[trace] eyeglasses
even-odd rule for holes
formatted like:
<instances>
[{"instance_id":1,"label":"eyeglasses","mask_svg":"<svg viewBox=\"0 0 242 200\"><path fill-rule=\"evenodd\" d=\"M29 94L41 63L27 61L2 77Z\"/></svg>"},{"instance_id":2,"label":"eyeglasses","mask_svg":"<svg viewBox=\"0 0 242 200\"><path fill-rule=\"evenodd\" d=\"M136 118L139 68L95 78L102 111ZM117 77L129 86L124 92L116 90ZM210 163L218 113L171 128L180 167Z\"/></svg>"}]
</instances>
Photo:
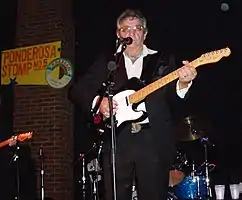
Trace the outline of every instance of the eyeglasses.
<instances>
[{"instance_id":1,"label":"eyeglasses","mask_svg":"<svg viewBox=\"0 0 242 200\"><path fill-rule=\"evenodd\" d=\"M141 25L136 25L134 26L125 26L120 28L119 31L123 33L127 33L131 31L131 30L134 31L140 31L144 30L144 27Z\"/></svg>"}]
</instances>

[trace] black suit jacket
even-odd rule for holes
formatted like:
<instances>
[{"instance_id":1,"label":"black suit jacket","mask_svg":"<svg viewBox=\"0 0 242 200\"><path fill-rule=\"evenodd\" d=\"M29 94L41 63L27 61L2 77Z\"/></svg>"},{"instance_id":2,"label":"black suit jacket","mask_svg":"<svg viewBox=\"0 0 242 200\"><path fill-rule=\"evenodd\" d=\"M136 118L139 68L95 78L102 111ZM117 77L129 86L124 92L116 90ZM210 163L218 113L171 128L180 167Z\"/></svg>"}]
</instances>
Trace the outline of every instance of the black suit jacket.
<instances>
[{"instance_id":1,"label":"black suit jacket","mask_svg":"<svg viewBox=\"0 0 242 200\"><path fill-rule=\"evenodd\" d=\"M151 128L150 132L153 136L154 145L156 146L158 151L162 157L166 157L168 155L167 151L171 151L171 156L175 151L175 143L172 116L172 111L178 111L178 108L184 100L179 97L176 92L176 81L173 82L149 95L146 99L146 108L149 116L149 120ZM110 59L110 56L101 56L89 69L86 74L79 79L71 86L69 95L70 99L82 112L87 118L91 117L90 113L93 100L99 93L103 82L107 79L108 73L107 64ZM175 61L173 56L169 54L158 52L157 54L149 55L144 58L143 65L143 70L141 78L146 84L150 83L176 69ZM115 89L119 89L128 79L124 65L124 59L121 54L121 59L115 75ZM130 126L124 130L130 133Z\"/></svg>"}]
</instances>

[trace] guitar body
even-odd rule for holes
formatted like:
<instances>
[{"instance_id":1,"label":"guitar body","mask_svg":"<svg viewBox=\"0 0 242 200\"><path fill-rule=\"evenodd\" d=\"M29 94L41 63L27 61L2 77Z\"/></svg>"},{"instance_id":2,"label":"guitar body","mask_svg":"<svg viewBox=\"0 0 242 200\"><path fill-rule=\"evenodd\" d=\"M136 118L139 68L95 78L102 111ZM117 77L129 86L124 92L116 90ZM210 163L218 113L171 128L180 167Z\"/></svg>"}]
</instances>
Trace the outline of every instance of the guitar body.
<instances>
[{"instance_id":1,"label":"guitar body","mask_svg":"<svg viewBox=\"0 0 242 200\"><path fill-rule=\"evenodd\" d=\"M141 110L137 110L137 108L142 101L138 102L140 103L131 104L128 100L128 96L135 93L138 90L144 87L145 85L140 79L136 78L131 78L125 85L122 89L121 92L116 93L113 98L118 104L118 109L115 115L116 120L117 124L117 127L121 125L124 122L136 122L143 121L146 117L147 119L147 114L145 111Z\"/></svg>"},{"instance_id":2,"label":"guitar body","mask_svg":"<svg viewBox=\"0 0 242 200\"><path fill-rule=\"evenodd\" d=\"M114 92L113 100L115 100L118 104L118 109L114 116L115 116L116 134L118 134L128 122L138 122L143 121L146 117L147 119L147 114L145 111L141 110L137 110L137 106L144 101L140 101L139 103L133 103L133 104L128 102L128 96L135 93L138 90L144 87L145 85L140 79L136 78L130 78L125 85ZM110 118L104 119L106 120L101 120L99 115L96 115L95 117L99 118L96 123L94 122L95 126L88 126L95 129L96 129L101 137L104 138L108 135L110 136L110 134L105 134L106 130L110 130L111 126L111 122Z\"/></svg>"}]
</instances>

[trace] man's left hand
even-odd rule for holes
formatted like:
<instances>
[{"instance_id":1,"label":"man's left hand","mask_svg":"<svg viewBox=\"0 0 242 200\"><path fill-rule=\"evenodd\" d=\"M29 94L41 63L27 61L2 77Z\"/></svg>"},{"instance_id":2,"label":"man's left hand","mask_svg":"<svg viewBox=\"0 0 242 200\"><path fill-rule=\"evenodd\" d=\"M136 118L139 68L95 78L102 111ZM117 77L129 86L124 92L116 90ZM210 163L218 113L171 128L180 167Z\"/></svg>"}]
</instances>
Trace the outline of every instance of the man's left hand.
<instances>
[{"instance_id":1,"label":"man's left hand","mask_svg":"<svg viewBox=\"0 0 242 200\"><path fill-rule=\"evenodd\" d=\"M184 66L180 69L178 70L179 82L179 88L181 89L187 87L189 83L193 80L194 80L197 75L197 73L196 69L192 66L190 65L188 61L183 61Z\"/></svg>"},{"instance_id":2,"label":"man's left hand","mask_svg":"<svg viewBox=\"0 0 242 200\"><path fill-rule=\"evenodd\" d=\"M17 136L13 136L10 141L9 144L9 146L13 146L17 144Z\"/></svg>"}]
</instances>

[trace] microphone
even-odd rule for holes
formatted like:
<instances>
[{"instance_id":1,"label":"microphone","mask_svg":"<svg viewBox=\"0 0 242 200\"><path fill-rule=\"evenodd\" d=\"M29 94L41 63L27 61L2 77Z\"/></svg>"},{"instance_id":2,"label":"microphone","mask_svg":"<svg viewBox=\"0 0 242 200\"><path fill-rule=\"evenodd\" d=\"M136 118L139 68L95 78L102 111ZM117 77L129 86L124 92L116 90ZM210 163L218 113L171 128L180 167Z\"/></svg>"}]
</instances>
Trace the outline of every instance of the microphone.
<instances>
[{"instance_id":1,"label":"microphone","mask_svg":"<svg viewBox=\"0 0 242 200\"><path fill-rule=\"evenodd\" d=\"M109 71L107 78L107 82L109 82L109 83L114 81L114 76L117 68L117 64L113 61L109 61L109 64L108 62L107 67ZM106 83L103 83L103 86L107 86Z\"/></svg>"},{"instance_id":2,"label":"microphone","mask_svg":"<svg viewBox=\"0 0 242 200\"><path fill-rule=\"evenodd\" d=\"M128 45L132 44L133 40L131 37L126 37L128 38L119 38L119 43L123 45Z\"/></svg>"},{"instance_id":3,"label":"microphone","mask_svg":"<svg viewBox=\"0 0 242 200\"><path fill-rule=\"evenodd\" d=\"M117 67L116 63L113 61L109 61L107 65L108 70L111 71L115 70Z\"/></svg>"}]
</instances>

